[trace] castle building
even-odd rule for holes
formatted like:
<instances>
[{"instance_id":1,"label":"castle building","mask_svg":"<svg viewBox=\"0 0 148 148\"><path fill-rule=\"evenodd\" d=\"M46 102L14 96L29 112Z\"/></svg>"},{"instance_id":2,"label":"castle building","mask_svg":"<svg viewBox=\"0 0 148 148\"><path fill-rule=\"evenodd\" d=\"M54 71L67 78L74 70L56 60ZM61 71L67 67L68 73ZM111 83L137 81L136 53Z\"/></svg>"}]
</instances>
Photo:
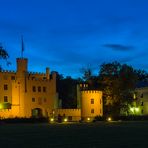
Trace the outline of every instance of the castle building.
<instances>
[{"instance_id":1,"label":"castle building","mask_svg":"<svg viewBox=\"0 0 148 148\"><path fill-rule=\"evenodd\" d=\"M28 72L28 58L17 58L16 60L17 64L17 68L16 72L8 71L0 71L0 118L13 118L17 117L21 118L21 117L25 118L36 117L50 117L57 119L60 117L66 117L69 121L90 120L97 116L103 116L102 92L97 90L89 90L87 84L81 84L77 86L77 108L73 109L65 109L59 108L59 104L60 100L58 98L58 94L56 91L56 73L50 74L49 68L46 68L46 73L34 73Z\"/></svg>"},{"instance_id":2,"label":"castle building","mask_svg":"<svg viewBox=\"0 0 148 148\"><path fill-rule=\"evenodd\" d=\"M143 116L147 116L148 114L148 83L146 82L139 82L137 85L135 90L134 91L133 95L133 99L131 103L131 104L128 105L129 110L128 111L124 111L124 110L120 113L123 115L134 115Z\"/></svg>"},{"instance_id":3,"label":"castle building","mask_svg":"<svg viewBox=\"0 0 148 148\"><path fill-rule=\"evenodd\" d=\"M75 109L55 109L54 112L54 116L57 118L59 114L60 116L68 118L69 121L80 121L78 120L87 121L91 121L97 116L103 116L103 106L102 95L102 91L94 90L90 90L88 84L81 84L77 85L77 108Z\"/></svg>"},{"instance_id":4,"label":"castle building","mask_svg":"<svg viewBox=\"0 0 148 148\"><path fill-rule=\"evenodd\" d=\"M17 61L17 68L16 72L6 71L1 71L0 74L0 117L3 118L25 117L34 117L45 116L45 117L49 116L50 112L57 107L57 103L58 99L56 89L56 75L54 72L51 76L50 73L49 68L46 68L46 73L34 73L28 72L28 59L24 58L17 58L16 63Z\"/></svg>"},{"instance_id":5,"label":"castle building","mask_svg":"<svg viewBox=\"0 0 148 148\"><path fill-rule=\"evenodd\" d=\"M138 87L137 87L135 91L136 91L136 96L137 94L136 98L137 96L136 103L137 110L132 110L132 112L137 114L140 115L148 115L148 83L144 82L141 82Z\"/></svg>"}]
</instances>

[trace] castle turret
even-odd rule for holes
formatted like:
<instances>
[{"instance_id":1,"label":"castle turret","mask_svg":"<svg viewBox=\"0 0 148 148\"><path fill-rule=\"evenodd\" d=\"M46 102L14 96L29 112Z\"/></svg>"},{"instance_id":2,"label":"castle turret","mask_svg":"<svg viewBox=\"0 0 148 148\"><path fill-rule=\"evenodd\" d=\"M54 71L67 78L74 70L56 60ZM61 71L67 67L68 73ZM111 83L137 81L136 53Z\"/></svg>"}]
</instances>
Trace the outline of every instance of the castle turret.
<instances>
[{"instance_id":1,"label":"castle turret","mask_svg":"<svg viewBox=\"0 0 148 148\"><path fill-rule=\"evenodd\" d=\"M19 113L20 118L22 116L24 116L25 100L24 102L25 96L26 91L27 93L27 85L26 78L26 74L28 70L28 59L26 58L17 58L17 64L16 79L15 86L18 88L16 88L17 90L15 91L18 91L18 93L16 97L18 97ZM15 87L13 88L15 89ZM14 95L15 97L15 94Z\"/></svg>"},{"instance_id":2,"label":"castle turret","mask_svg":"<svg viewBox=\"0 0 148 148\"><path fill-rule=\"evenodd\" d=\"M46 69L46 79L49 80L50 76L50 71L48 67Z\"/></svg>"},{"instance_id":3,"label":"castle turret","mask_svg":"<svg viewBox=\"0 0 148 148\"><path fill-rule=\"evenodd\" d=\"M102 91L92 90L85 90L81 91L81 116L82 120L88 120L95 119L93 118L97 116L101 116L103 115L103 111L102 96Z\"/></svg>"},{"instance_id":4,"label":"castle turret","mask_svg":"<svg viewBox=\"0 0 148 148\"><path fill-rule=\"evenodd\" d=\"M80 110L81 106L81 91L84 90L88 90L88 84L86 83L80 83L82 84L77 84L77 108L79 108Z\"/></svg>"},{"instance_id":5,"label":"castle turret","mask_svg":"<svg viewBox=\"0 0 148 148\"><path fill-rule=\"evenodd\" d=\"M17 58L17 72L19 73L21 73L24 72L22 73L27 72L28 68L28 59L26 58Z\"/></svg>"}]
</instances>

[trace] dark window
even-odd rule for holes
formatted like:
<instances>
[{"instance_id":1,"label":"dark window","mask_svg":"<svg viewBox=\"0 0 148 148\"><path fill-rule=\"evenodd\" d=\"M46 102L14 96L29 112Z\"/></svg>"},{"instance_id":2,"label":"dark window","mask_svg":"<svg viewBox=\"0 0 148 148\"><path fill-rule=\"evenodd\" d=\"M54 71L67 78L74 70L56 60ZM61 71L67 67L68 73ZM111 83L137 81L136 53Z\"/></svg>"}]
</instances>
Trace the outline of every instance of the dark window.
<instances>
[{"instance_id":1,"label":"dark window","mask_svg":"<svg viewBox=\"0 0 148 148\"><path fill-rule=\"evenodd\" d=\"M32 77L32 80L36 79L34 78L36 77Z\"/></svg>"},{"instance_id":2,"label":"dark window","mask_svg":"<svg viewBox=\"0 0 148 148\"><path fill-rule=\"evenodd\" d=\"M38 104L41 105L42 103L42 99L40 98L38 98Z\"/></svg>"},{"instance_id":3,"label":"dark window","mask_svg":"<svg viewBox=\"0 0 148 148\"><path fill-rule=\"evenodd\" d=\"M141 94L141 98L143 98L143 94Z\"/></svg>"},{"instance_id":4,"label":"dark window","mask_svg":"<svg viewBox=\"0 0 148 148\"><path fill-rule=\"evenodd\" d=\"M94 104L94 99L91 99L91 104Z\"/></svg>"},{"instance_id":5,"label":"dark window","mask_svg":"<svg viewBox=\"0 0 148 148\"><path fill-rule=\"evenodd\" d=\"M101 109L100 108L100 113L102 113Z\"/></svg>"},{"instance_id":6,"label":"dark window","mask_svg":"<svg viewBox=\"0 0 148 148\"><path fill-rule=\"evenodd\" d=\"M11 80L15 80L15 76L11 76Z\"/></svg>"},{"instance_id":7,"label":"dark window","mask_svg":"<svg viewBox=\"0 0 148 148\"><path fill-rule=\"evenodd\" d=\"M101 103L101 98L100 100L100 105Z\"/></svg>"},{"instance_id":8,"label":"dark window","mask_svg":"<svg viewBox=\"0 0 148 148\"><path fill-rule=\"evenodd\" d=\"M39 85L38 90L38 92L41 92L41 87Z\"/></svg>"},{"instance_id":9,"label":"dark window","mask_svg":"<svg viewBox=\"0 0 148 148\"><path fill-rule=\"evenodd\" d=\"M46 77L43 77L43 80L46 80Z\"/></svg>"},{"instance_id":10,"label":"dark window","mask_svg":"<svg viewBox=\"0 0 148 148\"><path fill-rule=\"evenodd\" d=\"M91 109L91 113L93 114L94 113L94 109Z\"/></svg>"},{"instance_id":11,"label":"dark window","mask_svg":"<svg viewBox=\"0 0 148 148\"><path fill-rule=\"evenodd\" d=\"M6 96L4 96L4 102L8 102L8 97Z\"/></svg>"},{"instance_id":12,"label":"dark window","mask_svg":"<svg viewBox=\"0 0 148 148\"><path fill-rule=\"evenodd\" d=\"M43 92L46 92L46 87L43 87Z\"/></svg>"},{"instance_id":13,"label":"dark window","mask_svg":"<svg viewBox=\"0 0 148 148\"><path fill-rule=\"evenodd\" d=\"M145 103L141 102L141 106L145 105L143 104Z\"/></svg>"},{"instance_id":14,"label":"dark window","mask_svg":"<svg viewBox=\"0 0 148 148\"><path fill-rule=\"evenodd\" d=\"M32 102L35 102L35 98L32 98Z\"/></svg>"},{"instance_id":15,"label":"dark window","mask_svg":"<svg viewBox=\"0 0 148 148\"><path fill-rule=\"evenodd\" d=\"M72 121L72 116L68 116L68 121Z\"/></svg>"},{"instance_id":16,"label":"dark window","mask_svg":"<svg viewBox=\"0 0 148 148\"><path fill-rule=\"evenodd\" d=\"M36 87L34 85L32 88L33 93L34 92L36 92Z\"/></svg>"},{"instance_id":17,"label":"dark window","mask_svg":"<svg viewBox=\"0 0 148 148\"><path fill-rule=\"evenodd\" d=\"M44 98L44 102L47 102L46 98Z\"/></svg>"},{"instance_id":18,"label":"dark window","mask_svg":"<svg viewBox=\"0 0 148 148\"><path fill-rule=\"evenodd\" d=\"M6 83L4 86L4 90L8 90L8 85Z\"/></svg>"}]
</instances>

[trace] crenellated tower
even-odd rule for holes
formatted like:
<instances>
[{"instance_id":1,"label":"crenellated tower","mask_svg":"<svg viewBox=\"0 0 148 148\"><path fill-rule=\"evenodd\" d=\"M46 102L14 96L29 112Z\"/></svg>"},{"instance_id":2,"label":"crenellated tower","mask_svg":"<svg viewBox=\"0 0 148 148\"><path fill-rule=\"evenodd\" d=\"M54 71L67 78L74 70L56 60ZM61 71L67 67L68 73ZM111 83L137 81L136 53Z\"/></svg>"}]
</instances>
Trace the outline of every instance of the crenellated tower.
<instances>
[{"instance_id":1,"label":"crenellated tower","mask_svg":"<svg viewBox=\"0 0 148 148\"><path fill-rule=\"evenodd\" d=\"M26 58L17 58L17 73L23 73L28 71L28 59Z\"/></svg>"},{"instance_id":2,"label":"crenellated tower","mask_svg":"<svg viewBox=\"0 0 148 148\"><path fill-rule=\"evenodd\" d=\"M103 111L102 96L102 91L94 90L82 90L81 93L81 118L82 120L95 119L93 118L97 116L101 116L103 115Z\"/></svg>"},{"instance_id":3,"label":"crenellated tower","mask_svg":"<svg viewBox=\"0 0 148 148\"><path fill-rule=\"evenodd\" d=\"M102 95L102 91L95 90L91 90L88 85L87 83L85 83L77 85L77 108L81 109L81 119L84 120L93 120L94 118L94 117L98 116L102 116L103 114L103 110Z\"/></svg>"}]
</instances>

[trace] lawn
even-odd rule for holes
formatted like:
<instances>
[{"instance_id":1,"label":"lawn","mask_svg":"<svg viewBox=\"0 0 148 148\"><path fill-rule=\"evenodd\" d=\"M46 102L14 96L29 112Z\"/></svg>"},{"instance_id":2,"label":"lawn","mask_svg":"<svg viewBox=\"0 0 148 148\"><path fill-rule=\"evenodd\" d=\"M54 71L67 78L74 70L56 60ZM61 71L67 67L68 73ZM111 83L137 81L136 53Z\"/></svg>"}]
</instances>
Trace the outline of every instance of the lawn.
<instances>
[{"instance_id":1,"label":"lawn","mask_svg":"<svg viewBox=\"0 0 148 148\"><path fill-rule=\"evenodd\" d=\"M98 123L94 123L62 124L0 124L0 148L4 147L5 148L9 147L10 148L57 148L85 148L139 148L148 148L148 122L109 122L111 123L103 122L99 122Z\"/></svg>"}]
</instances>

